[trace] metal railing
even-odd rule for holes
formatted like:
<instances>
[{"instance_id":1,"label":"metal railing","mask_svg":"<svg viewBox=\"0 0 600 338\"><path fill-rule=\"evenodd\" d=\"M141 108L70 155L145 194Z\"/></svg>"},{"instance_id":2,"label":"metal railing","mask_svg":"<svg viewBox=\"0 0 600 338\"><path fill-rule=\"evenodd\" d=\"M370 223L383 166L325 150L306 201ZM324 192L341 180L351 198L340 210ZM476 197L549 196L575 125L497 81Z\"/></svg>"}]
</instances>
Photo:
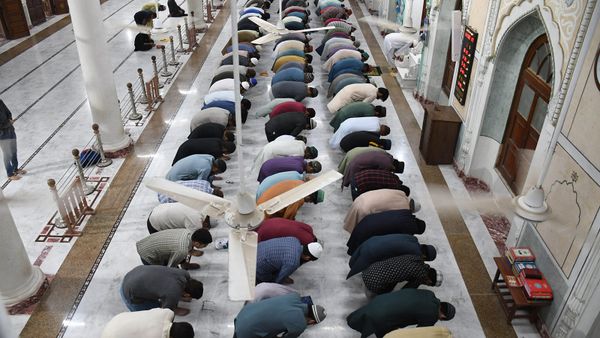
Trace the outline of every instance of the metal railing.
<instances>
[{"instance_id":1,"label":"metal railing","mask_svg":"<svg viewBox=\"0 0 600 338\"><path fill-rule=\"evenodd\" d=\"M127 91L119 99L119 106L123 125L137 127L144 126L152 112L156 110L163 100L160 90L171 83L182 66L179 56L190 54L197 46L197 32L193 18L190 26L186 17L183 26L178 26L177 36L170 36L167 46L160 46L160 56L151 56L152 74L145 74L142 68L138 68L136 73L126 85ZM53 199L57 206L58 213L54 223L59 227L68 227L68 232L75 235L73 219L94 212L86 203L85 196L94 193L99 185L99 181L93 177L99 174L99 169L110 165L113 161L106 157L102 146L101 131L98 125L94 124L92 128L93 134L86 144L72 150L71 155L71 163L58 179L49 179L48 184ZM203 14L208 24L213 18L210 4L206 1L205 10Z\"/></svg>"}]
</instances>

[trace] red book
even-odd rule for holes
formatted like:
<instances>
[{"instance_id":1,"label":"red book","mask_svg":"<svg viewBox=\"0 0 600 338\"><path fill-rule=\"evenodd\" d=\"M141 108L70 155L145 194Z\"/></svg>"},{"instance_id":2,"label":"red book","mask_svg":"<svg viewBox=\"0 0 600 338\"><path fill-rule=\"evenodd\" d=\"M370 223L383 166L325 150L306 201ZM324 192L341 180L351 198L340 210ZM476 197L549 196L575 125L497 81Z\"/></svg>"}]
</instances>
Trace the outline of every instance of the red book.
<instances>
[{"instance_id":1,"label":"red book","mask_svg":"<svg viewBox=\"0 0 600 338\"><path fill-rule=\"evenodd\" d=\"M522 261L526 261L531 262L535 261L535 256L529 247L513 247L509 249L508 248L510 256L512 257L514 262Z\"/></svg>"},{"instance_id":2,"label":"red book","mask_svg":"<svg viewBox=\"0 0 600 338\"><path fill-rule=\"evenodd\" d=\"M519 280L523 283L524 288L526 292L527 297L533 299L553 299L553 294L552 290L550 286L545 278L541 279L532 279L524 278L524 273L521 273Z\"/></svg>"}]
</instances>

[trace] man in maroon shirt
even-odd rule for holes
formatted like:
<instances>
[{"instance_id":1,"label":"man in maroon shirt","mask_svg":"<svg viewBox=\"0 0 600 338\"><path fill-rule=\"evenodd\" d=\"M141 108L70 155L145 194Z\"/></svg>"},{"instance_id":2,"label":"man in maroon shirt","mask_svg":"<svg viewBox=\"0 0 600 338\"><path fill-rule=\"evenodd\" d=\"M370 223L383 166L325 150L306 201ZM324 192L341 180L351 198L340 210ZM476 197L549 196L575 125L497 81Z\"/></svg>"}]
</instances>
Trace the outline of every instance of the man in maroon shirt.
<instances>
[{"instance_id":1,"label":"man in maroon shirt","mask_svg":"<svg viewBox=\"0 0 600 338\"><path fill-rule=\"evenodd\" d=\"M259 242L275 238L286 237L294 237L298 239L302 245L306 245L312 242L316 242L317 240L310 225L300 222L283 218L271 218L263 221L257 230Z\"/></svg>"},{"instance_id":2,"label":"man in maroon shirt","mask_svg":"<svg viewBox=\"0 0 600 338\"><path fill-rule=\"evenodd\" d=\"M315 110L312 108L307 108L303 103L295 101L288 102L284 102L279 104L275 106L269 114L269 117L272 118L279 115L290 112L303 112L307 117L311 118L315 117Z\"/></svg>"}]
</instances>

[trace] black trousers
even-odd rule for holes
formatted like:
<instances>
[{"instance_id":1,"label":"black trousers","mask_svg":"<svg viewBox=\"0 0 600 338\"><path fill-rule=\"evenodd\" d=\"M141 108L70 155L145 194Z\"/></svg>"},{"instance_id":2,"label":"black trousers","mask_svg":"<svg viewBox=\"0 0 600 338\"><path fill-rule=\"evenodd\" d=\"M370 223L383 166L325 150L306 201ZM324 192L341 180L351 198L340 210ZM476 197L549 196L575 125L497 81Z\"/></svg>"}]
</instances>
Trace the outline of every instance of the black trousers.
<instances>
[{"instance_id":1,"label":"black trousers","mask_svg":"<svg viewBox=\"0 0 600 338\"><path fill-rule=\"evenodd\" d=\"M147 222L147 228L150 234L152 234L158 232L158 230L157 230L153 227L152 226L150 221L150 217L149 215Z\"/></svg>"}]
</instances>

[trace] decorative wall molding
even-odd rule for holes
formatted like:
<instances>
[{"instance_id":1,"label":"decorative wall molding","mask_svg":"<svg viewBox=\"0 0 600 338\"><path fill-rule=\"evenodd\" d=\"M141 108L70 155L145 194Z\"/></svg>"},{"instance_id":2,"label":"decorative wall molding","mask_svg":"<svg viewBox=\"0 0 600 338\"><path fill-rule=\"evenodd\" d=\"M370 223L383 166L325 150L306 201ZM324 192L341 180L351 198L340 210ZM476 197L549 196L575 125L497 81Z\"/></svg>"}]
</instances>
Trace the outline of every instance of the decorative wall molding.
<instances>
[{"instance_id":1,"label":"decorative wall molding","mask_svg":"<svg viewBox=\"0 0 600 338\"><path fill-rule=\"evenodd\" d=\"M555 103L552 107L549 107L549 113L552 113L551 121L553 126L556 126L565 100L566 95L572 79L576 64L580 54L584 39L587 33L597 0L589 0L585 8L579 29L571 52L569 57L564 76L563 76L558 96Z\"/></svg>"},{"instance_id":2,"label":"decorative wall molding","mask_svg":"<svg viewBox=\"0 0 600 338\"><path fill-rule=\"evenodd\" d=\"M567 301L567 303L554 330L553 335L557 338L567 338L576 325L579 319L588 305L588 300L592 300L592 295L600 281L600 236L595 239L591 252L588 257L588 263L582 268L581 273Z\"/></svg>"},{"instance_id":3,"label":"decorative wall molding","mask_svg":"<svg viewBox=\"0 0 600 338\"><path fill-rule=\"evenodd\" d=\"M480 86L482 85L490 63L493 59L492 54L492 45L497 25L500 6L501 0L491 0L489 9L482 50L482 57L480 60L480 67L479 75L477 79L477 85Z\"/></svg>"}]
</instances>

